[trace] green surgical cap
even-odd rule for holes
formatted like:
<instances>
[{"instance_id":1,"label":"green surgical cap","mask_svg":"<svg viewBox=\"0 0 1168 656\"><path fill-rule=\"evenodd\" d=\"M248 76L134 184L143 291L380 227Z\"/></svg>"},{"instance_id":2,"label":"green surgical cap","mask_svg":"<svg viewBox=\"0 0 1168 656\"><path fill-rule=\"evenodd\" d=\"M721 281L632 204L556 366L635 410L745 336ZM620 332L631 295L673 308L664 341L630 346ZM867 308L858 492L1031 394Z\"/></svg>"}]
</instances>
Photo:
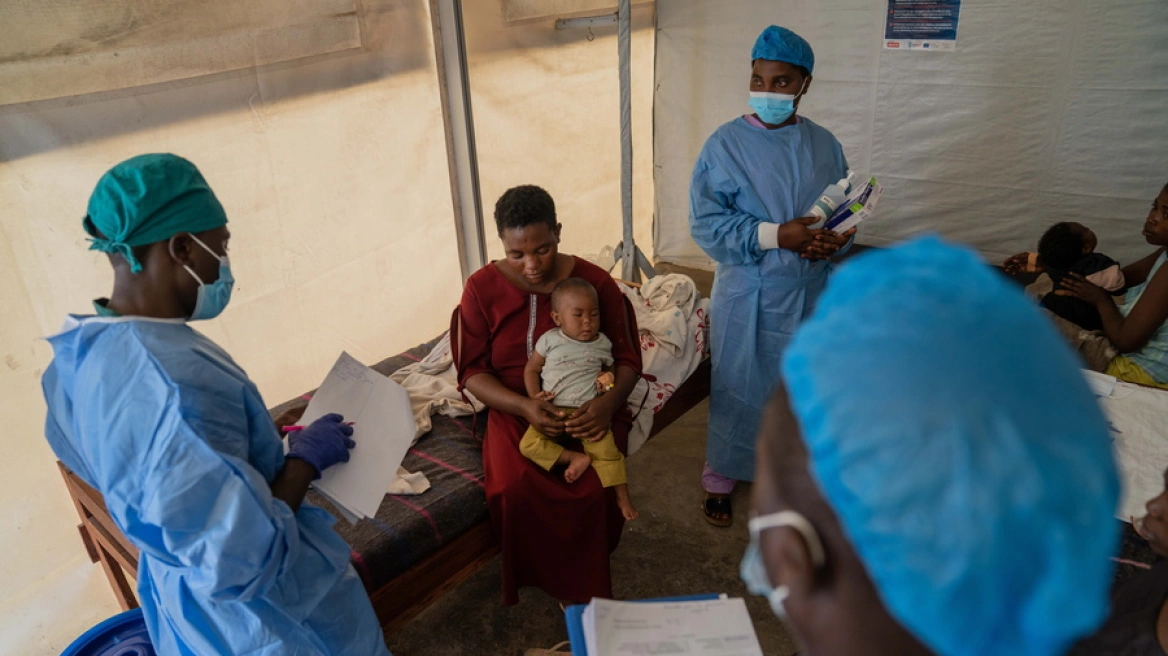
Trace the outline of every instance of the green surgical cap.
<instances>
[{"instance_id":1,"label":"green surgical cap","mask_svg":"<svg viewBox=\"0 0 1168 656\"><path fill-rule=\"evenodd\" d=\"M121 254L129 263L134 274L141 271L142 265L133 254L132 248L162 241L180 233L199 233L225 226L228 222L224 209L194 164L173 154L145 154L123 161L104 174L97 184L89 200L88 213L83 222L84 228L91 238L90 250Z\"/></svg>"}]
</instances>

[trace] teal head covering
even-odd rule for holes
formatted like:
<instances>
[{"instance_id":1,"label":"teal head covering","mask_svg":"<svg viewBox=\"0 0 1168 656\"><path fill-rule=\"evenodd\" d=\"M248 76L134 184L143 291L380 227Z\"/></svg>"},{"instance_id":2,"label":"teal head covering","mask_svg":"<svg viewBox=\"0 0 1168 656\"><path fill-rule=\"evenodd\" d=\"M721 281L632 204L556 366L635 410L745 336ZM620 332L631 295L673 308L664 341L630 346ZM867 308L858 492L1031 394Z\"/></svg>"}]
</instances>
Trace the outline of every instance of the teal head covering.
<instances>
[{"instance_id":1,"label":"teal head covering","mask_svg":"<svg viewBox=\"0 0 1168 656\"><path fill-rule=\"evenodd\" d=\"M1064 653L1073 640L1094 630L1106 617L1118 523L1114 520L1120 489L1107 422L1062 337L1017 287L965 249L926 237L894 248L865 253L842 267L829 284L811 319L800 328L783 359L783 376L809 452L812 472L891 614L938 656L1001 654L1048 656Z\"/></svg>"},{"instance_id":2,"label":"teal head covering","mask_svg":"<svg viewBox=\"0 0 1168 656\"><path fill-rule=\"evenodd\" d=\"M761 59L784 62L805 68L808 73L813 73L815 59L813 51L809 43L795 32L783 27L773 25L766 28L758 37L753 47L751 55L751 61Z\"/></svg>"},{"instance_id":3,"label":"teal head covering","mask_svg":"<svg viewBox=\"0 0 1168 656\"><path fill-rule=\"evenodd\" d=\"M89 200L87 215L82 224L91 238L90 250L121 254L129 263L134 274L141 271L142 265L133 254L132 248L162 241L180 233L198 233L218 228L228 223L224 209L194 164L173 154L145 154L128 159L115 166L101 177Z\"/></svg>"}]
</instances>

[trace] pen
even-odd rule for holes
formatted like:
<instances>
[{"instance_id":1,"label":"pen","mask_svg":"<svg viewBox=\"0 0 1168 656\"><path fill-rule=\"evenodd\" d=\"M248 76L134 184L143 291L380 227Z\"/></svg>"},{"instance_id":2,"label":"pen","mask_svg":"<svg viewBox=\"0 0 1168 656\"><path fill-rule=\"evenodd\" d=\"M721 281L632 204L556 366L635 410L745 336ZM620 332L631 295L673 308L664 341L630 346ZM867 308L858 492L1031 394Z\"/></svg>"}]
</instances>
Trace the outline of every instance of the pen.
<instances>
[{"instance_id":1,"label":"pen","mask_svg":"<svg viewBox=\"0 0 1168 656\"><path fill-rule=\"evenodd\" d=\"M304 430L308 427L304 425L292 425L288 426L284 426L282 429L282 432L292 432ZM353 426L355 422L345 422L344 425L347 426Z\"/></svg>"}]
</instances>

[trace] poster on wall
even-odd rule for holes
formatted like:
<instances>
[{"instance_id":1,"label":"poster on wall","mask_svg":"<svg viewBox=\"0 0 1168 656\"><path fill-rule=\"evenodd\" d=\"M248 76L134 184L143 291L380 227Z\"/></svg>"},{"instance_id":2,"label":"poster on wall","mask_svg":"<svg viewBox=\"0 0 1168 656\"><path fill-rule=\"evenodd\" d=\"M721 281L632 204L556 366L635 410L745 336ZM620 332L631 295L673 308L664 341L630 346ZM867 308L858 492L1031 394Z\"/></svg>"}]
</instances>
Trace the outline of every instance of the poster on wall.
<instances>
[{"instance_id":1,"label":"poster on wall","mask_svg":"<svg viewBox=\"0 0 1168 656\"><path fill-rule=\"evenodd\" d=\"M888 0L884 41L884 49L897 50L954 51L956 46L961 0L906 1L902 0Z\"/></svg>"}]
</instances>

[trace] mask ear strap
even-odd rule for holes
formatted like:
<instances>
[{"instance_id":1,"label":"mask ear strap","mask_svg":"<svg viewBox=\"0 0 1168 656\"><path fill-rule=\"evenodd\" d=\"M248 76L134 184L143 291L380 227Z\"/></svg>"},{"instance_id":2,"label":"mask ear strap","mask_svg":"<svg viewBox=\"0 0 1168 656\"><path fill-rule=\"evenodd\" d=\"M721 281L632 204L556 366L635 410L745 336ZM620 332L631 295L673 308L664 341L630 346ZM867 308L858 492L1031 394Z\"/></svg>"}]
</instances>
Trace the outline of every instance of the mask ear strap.
<instances>
[{"instance_id":1,"label":"mask ear strap","mask_svg":"<svg viewBox=\"0 0 1168 656\"><path fill-rule=\"evenodd\" d=\"M785 602L788 597L790 592L788 586L784 585L780 585L773 590L768 597L768 602L772 610L779 618L785 622L789 619L785 606Z\"/></svg>"},{"instance_id":2,"label":"mask ear strap","mask_svg":"<svg viewBox=\"0 0 1168 656\"><path fill-rule=\"evenodd\" d=\"M226 256L222 256L218 255L215 251L208 246L201 240L192 233L188 233L191 239L195 241L198 244L205 250L219 261L222 262Z\"/></svg>"},{"instance_id":3,"label":"mask ear strap","mask_svg":"<svg viewBox=\"0 0 1168 656\"><path fill-rule=\"evenodd\" d=\"M774 514L750 519L749 524L751 530L757 533L767 529L786 526L794 529L803 539L811 556L814 568L819 569L823 567L826 561L824 548L816 530L802 514L791 510L786 510Z\"/></svg>"},{"instance_id":4,"label":"mask ear strap","mask_svg":"<svg viewBox=\"0 0 1168 656\"><path fill-rule=\"evenodd\" d=\"M193 269L188 265L182 265L186 271L198 282L200 286L204 286L205 284Z\"/></svg>"}]
</instances>

